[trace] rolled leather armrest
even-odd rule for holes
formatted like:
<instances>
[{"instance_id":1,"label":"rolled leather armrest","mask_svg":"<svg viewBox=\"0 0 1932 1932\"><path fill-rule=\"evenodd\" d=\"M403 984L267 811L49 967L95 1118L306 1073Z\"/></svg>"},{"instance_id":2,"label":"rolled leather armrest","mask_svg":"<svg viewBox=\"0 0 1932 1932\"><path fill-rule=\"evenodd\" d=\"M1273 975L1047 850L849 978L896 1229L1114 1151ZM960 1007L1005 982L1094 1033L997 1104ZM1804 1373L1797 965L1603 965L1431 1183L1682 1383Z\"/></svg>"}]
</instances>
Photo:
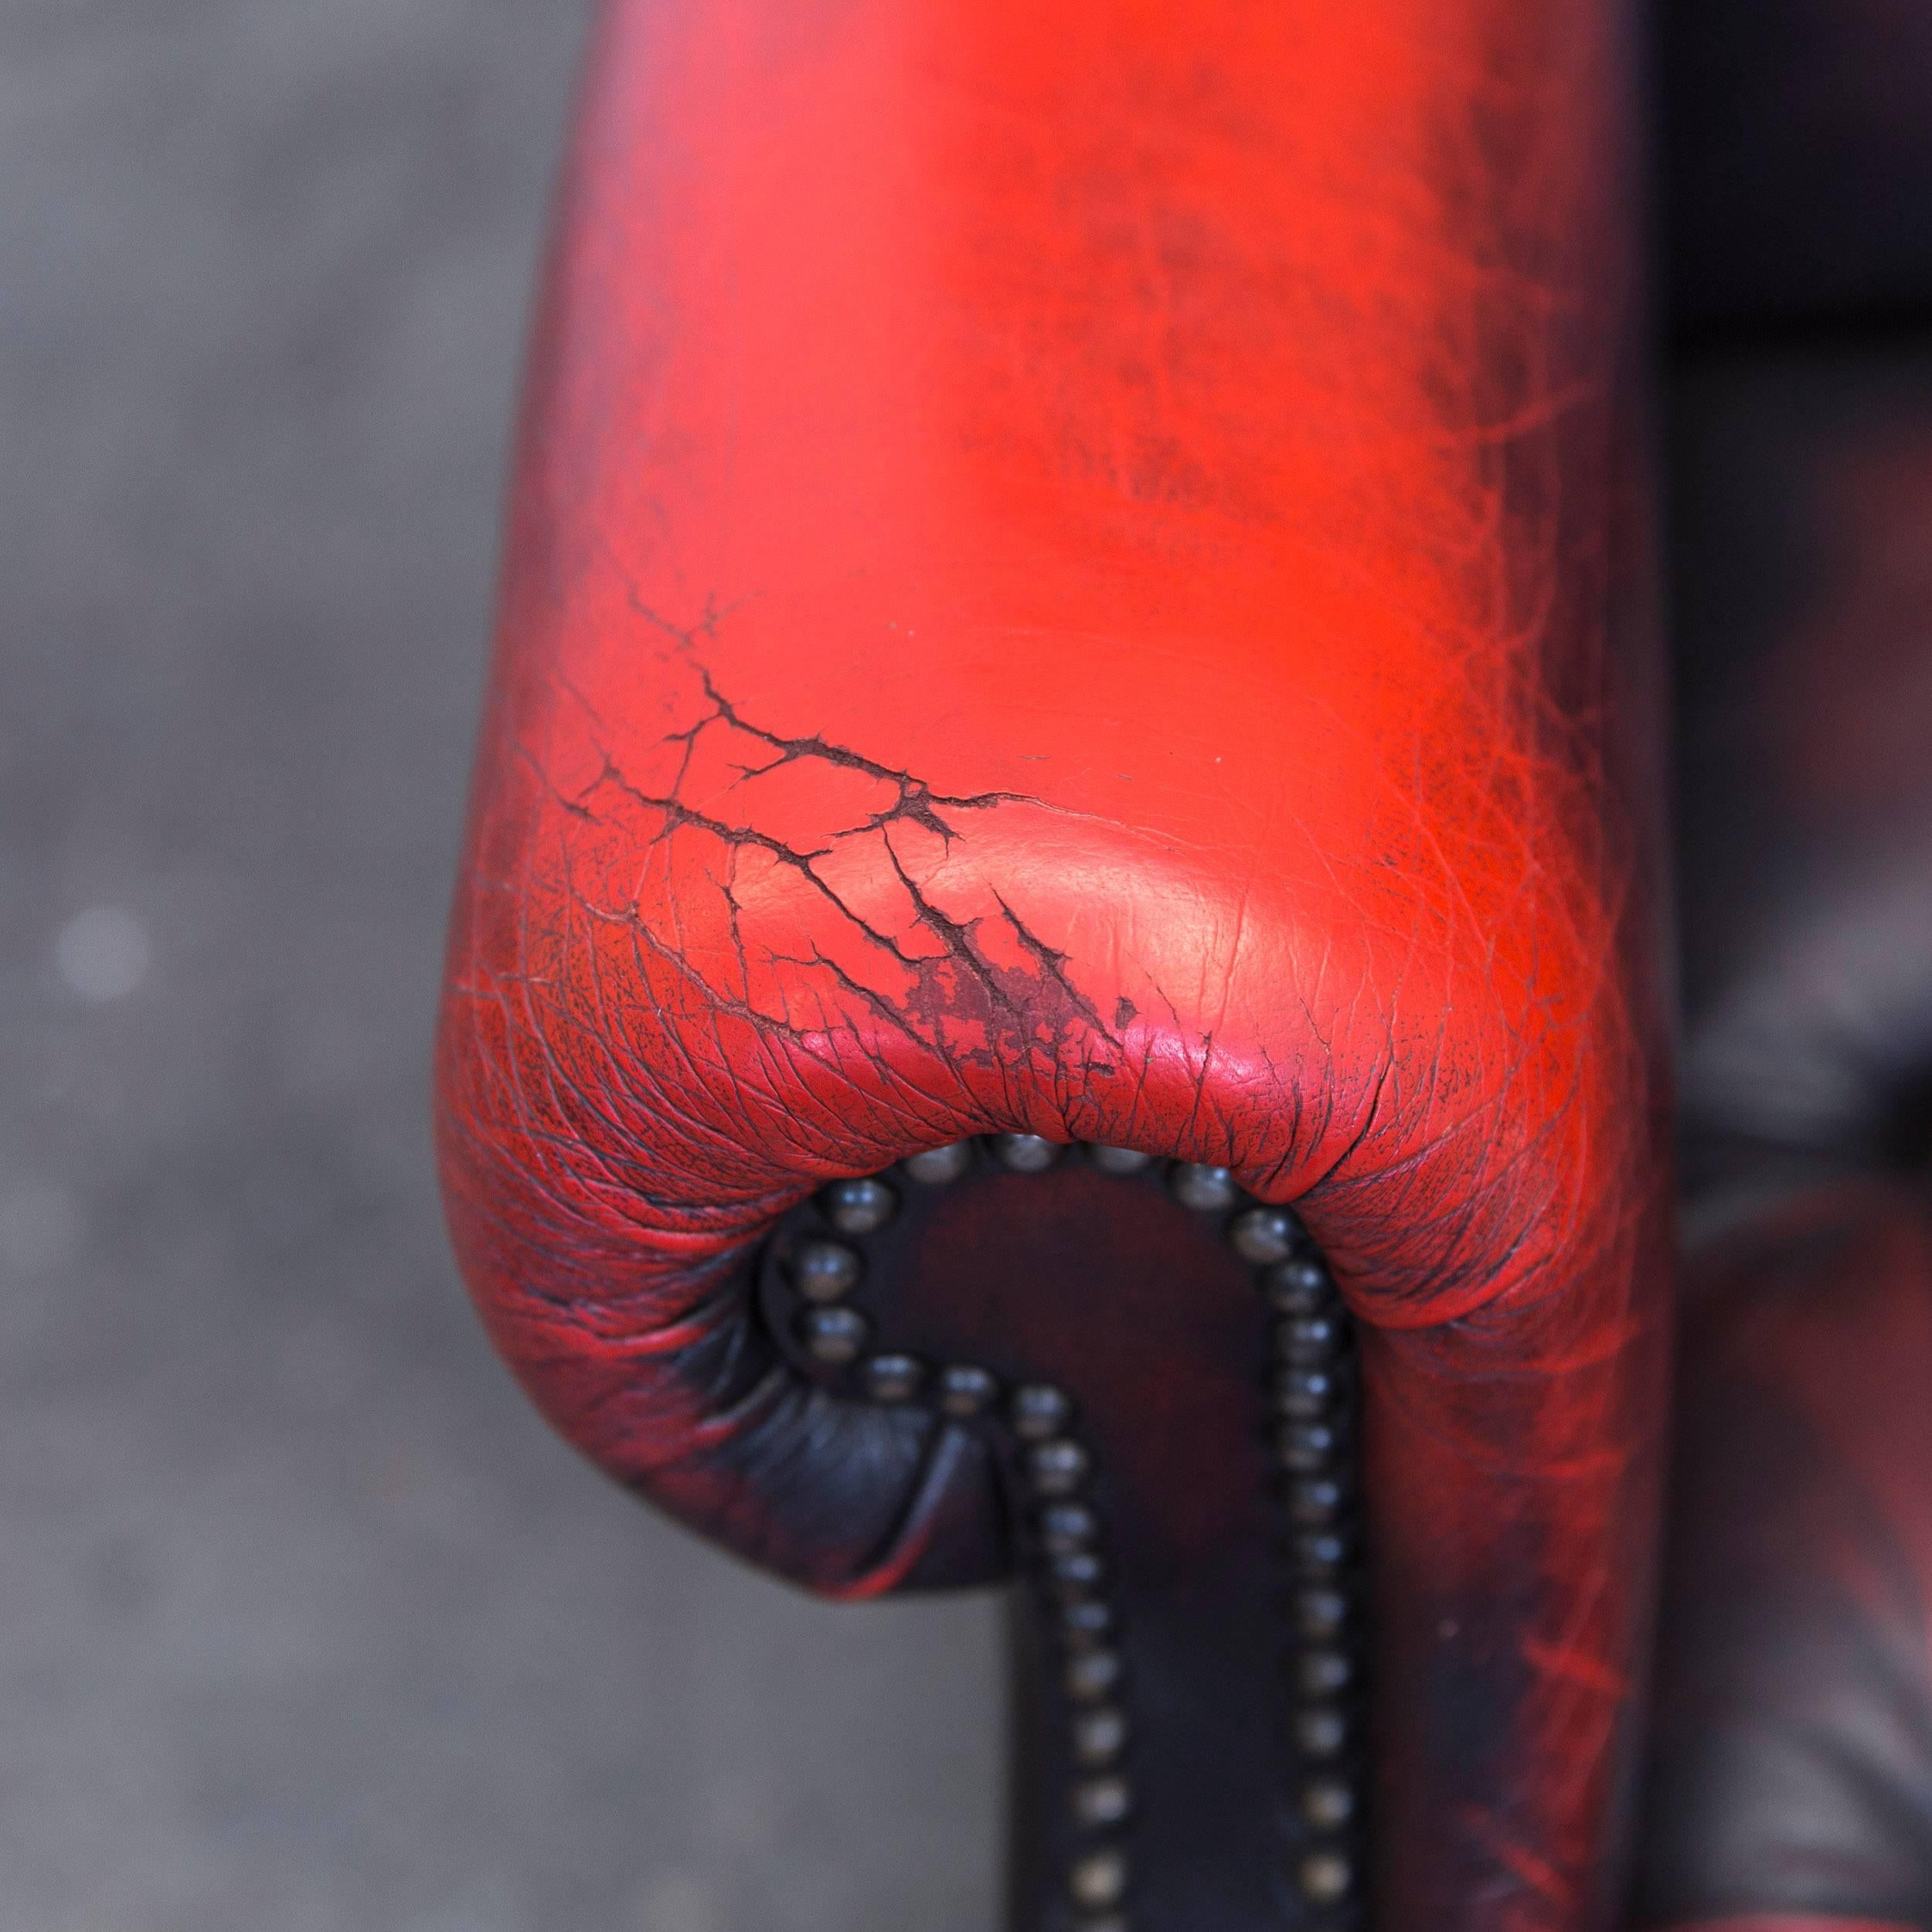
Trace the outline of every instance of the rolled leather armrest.
<instances>
[{"instance_id":1,"label":"rolled leather armrest","mask_svg":"<svg viewBox=\"0 0 1932 1932\"><path fill-rule=\"evenodd\" d=\"M986 1462L943 1411L841 1400L794 1373L759 1315L747 1260L787 1210L823 1185L980 1134L1082 1141L1216 1168L1306 1221L1362 1326L1376 1706L1376 1900L1392 1924L1577 1930L1612 1910L1628 1736L1648 1611L1667 1284L1656 722L1625 15L1614 4L1062 5L614 0L595 45L532 361L493 675L440 1026L439 1134L451 1221L464 1269L495 1341L553 1422L616 1478L757 1563L834 1594L988 1580L1012 1560Z\"/></svg>"}]
</instances>

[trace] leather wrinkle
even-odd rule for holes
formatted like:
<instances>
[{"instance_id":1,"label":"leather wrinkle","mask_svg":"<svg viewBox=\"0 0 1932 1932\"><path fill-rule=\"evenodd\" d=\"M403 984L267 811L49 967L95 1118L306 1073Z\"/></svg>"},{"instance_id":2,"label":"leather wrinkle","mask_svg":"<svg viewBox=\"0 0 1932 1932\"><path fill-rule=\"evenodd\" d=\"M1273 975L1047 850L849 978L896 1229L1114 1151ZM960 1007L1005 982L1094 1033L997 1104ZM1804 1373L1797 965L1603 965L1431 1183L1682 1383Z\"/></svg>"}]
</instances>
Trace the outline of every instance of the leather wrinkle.
<instances>
[{"instance_id":1,"label":"leather wrinkle","mask_svg":"<svg viewBox=\"0 0 1932 1932\"><path fill-rule=\"evenodd\" d=\"M1932 1372L1932 1239L1923 1178L1903 1185L1866 1178L1824 1182L1767 1207L1699 1257L1686 1334L1683 1448L1673 1510L1665 1634L1636 1913L1638 1924L1760 1914L1924 1923L1932 1910L1932 1518L1922 1507L1925 1376Z\"/></svg>"}]
</instances>

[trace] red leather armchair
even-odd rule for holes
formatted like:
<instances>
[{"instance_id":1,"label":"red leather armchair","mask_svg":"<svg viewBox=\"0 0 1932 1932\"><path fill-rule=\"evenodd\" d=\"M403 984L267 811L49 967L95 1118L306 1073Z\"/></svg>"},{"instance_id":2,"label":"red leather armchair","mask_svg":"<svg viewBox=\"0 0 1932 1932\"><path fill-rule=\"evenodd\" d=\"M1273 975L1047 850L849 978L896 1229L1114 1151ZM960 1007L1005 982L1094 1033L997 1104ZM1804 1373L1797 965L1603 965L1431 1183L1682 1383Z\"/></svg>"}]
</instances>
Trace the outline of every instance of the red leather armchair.
<instances>
[{"instance_id":1,"label":"red leather armchair","mask_svg":"<svg viewBox=\"0 0 1932 1932\"><path fill-rule=\"evenodd\" d=\"M441 1150L456 1244L490 1330L547 1415L617 1479L779 1575L837 1595L1022 1580L1015 1924L1101 1932L1353 1923L1503 1928L1600 1927L1614 1915L1653 1564L1669 1318L1665 869L1631 21L1610 1L1328 6L1015 5L612 0L593 57L533 359L493 678L438 1049Z\"/></svg>"}]
</instances>

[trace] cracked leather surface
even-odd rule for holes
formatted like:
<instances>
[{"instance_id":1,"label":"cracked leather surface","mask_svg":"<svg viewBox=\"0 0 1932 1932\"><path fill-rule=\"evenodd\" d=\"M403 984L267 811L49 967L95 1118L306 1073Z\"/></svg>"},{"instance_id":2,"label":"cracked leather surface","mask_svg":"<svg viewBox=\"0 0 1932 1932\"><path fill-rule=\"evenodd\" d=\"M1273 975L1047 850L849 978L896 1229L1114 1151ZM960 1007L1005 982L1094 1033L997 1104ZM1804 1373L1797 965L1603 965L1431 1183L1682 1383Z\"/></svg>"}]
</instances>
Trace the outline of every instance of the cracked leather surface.
<instances>
[{"instance_id":1,"label":"cracked leather surface","mask_svg":"<svg viewBox=\"0 0 1932 1932\"><path fill-rule=\"evenodd\" d=\"M1297 1203L1365 1324L1377 1590L1379 1898L1392 1923L1573 1928L1602 1923L1614 1896L1628 1721L1648 1611L1666 1286L1655 724L1621 15L1611 6L1331 9L1166 6L936 9L862 0L808 20L770 0L618 3L594 53L535 350L490 697L439 1048L440 1139L456 1245L492 1334L550 1418L614 1476L758 1563L835 1594L984 1580L1004 1563L983 1464L947 1425L808 1392L749 1318L747 1247L812 1186L971 1133L1013 1129L1228 1165L1264 1199Z\"/></svg>"}]
</instances>

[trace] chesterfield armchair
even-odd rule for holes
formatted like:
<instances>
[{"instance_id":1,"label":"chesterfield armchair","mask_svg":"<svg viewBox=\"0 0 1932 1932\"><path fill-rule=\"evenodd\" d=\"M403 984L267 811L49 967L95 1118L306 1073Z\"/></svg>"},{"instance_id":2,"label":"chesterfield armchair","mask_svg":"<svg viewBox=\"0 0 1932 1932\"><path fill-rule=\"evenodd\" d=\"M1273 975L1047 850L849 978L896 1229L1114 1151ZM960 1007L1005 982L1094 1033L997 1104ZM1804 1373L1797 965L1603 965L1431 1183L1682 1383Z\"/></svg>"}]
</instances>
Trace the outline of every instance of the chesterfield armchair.
<instances>
[{"instance_id":1,"label":"chesterfield armchair","mask_svg":"<svg viewBox=\"0 0 1932 1932\"><path fill-rule=\"evenodd\" d=\"M839 1597L978 1586L1012 1593L1016 1735L1011 1920L1016 1932L1249 1932L1287 1927L1605 1927L1621 1913L1661 1520L1674 1296L1669 874L1638 31L1618 0L1394 0L1379 8L1125 5L607 0L592 55L532 353L492 675L438 1041L439 1143L456 1248L490 1332L546 1415L616 1479L777 1577ZM1793 1210L1776 1137L1712 1130L1714 1214ZM1784 1907L1666 1847L1641 1880L1652 1923ZM1687 1628L1724 1585L1677 1561ZM1692 1065L1736 1066L1720 1029ZM1693 1776L1692 1738L1652 1780Z\"/></svg>"}]
</instances>

